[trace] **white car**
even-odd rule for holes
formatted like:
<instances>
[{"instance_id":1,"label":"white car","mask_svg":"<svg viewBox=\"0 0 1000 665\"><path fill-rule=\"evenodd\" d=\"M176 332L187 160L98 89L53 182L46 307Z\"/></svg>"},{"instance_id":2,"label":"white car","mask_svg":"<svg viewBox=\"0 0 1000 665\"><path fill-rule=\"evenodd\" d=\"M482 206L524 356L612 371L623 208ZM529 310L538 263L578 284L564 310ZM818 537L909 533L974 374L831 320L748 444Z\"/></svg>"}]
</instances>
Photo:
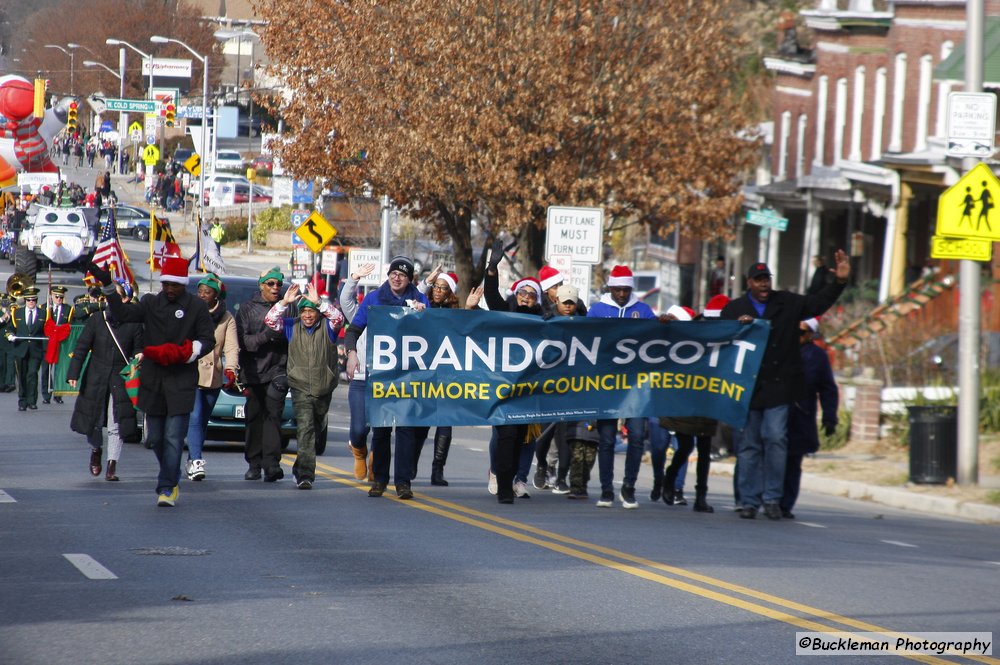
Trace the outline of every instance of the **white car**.
<instances>
[{"instance_id":1,"label":"white car","mask_svg":"<svg viewBox=\"0 0 1000 665\"><path fill-rule=\"evenodd\" d=\"M215 171L238 171L243 169L245 162L239 152L234 150L218 150L213 165Z\"/></svg>"},{"instance_id":2,"label":"white car","mask_svg":"<svg viewBox=\"0 0 1000 665\"><path fill-rule=\"evenodd\" d=\"M210 194L214 185L219 184L245 185L249 187L250 183L248 179L242 175L217 173L205 176L205 191ZM192 178L189 192L197 198L200 191L200 178Z\"/></svg>"}]
</instances>

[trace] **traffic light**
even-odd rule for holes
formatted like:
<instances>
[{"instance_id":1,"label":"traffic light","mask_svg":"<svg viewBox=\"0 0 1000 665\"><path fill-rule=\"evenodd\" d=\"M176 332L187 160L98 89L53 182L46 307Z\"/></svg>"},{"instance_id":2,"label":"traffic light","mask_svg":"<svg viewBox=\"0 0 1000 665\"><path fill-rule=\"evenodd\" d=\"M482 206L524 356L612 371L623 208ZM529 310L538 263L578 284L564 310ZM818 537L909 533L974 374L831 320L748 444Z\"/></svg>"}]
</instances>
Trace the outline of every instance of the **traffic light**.
<instances>
[{"instance_id":1,"label":"traffic light","mask_svg":"<svg viewBox=\"0 0 1000 665\"><path fill-rule=\"evenodd\" d=\"M78 123L78 103L75 101L71 101L69 105L66 125L67 129L71 134L77 131Z\"/></svg>"},{"instance_id":2,"label":"traffic light","mask_svg":"<svg viewBox=\"0 0 1000 665\"><path fill-rule=\"evenodd\" d=\"M174 104L167 104L165 108L165 112L164 114L166 127L175 127L176 109Z\"/></svg>"}]
</instances>

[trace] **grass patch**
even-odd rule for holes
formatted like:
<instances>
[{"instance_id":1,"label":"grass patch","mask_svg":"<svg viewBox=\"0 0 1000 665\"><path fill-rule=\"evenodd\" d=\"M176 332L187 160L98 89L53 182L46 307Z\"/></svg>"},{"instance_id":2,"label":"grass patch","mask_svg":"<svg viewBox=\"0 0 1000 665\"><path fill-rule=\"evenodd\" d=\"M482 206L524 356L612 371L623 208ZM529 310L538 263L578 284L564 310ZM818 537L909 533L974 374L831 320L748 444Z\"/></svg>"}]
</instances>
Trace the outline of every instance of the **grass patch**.
<instances>
[{"instance_id":1,"label":"grass patch","mask_svg":"<svg viewBox=\"0 0 1000 665\"><path fill-rule=\"evenodd\" d=\"M986 502L995 505L1000 504L1000 490L992 490L986 494Z\"/></svg>"}]
</instances>

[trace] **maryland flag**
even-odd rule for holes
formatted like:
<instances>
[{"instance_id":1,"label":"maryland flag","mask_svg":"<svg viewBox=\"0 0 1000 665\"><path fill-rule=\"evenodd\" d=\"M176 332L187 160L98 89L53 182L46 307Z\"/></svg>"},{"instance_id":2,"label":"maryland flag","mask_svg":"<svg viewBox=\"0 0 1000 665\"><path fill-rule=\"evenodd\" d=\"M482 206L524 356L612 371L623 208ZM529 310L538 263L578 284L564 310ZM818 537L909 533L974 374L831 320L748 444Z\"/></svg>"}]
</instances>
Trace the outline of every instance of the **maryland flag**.
<instances>
[{"instance_id":1,"label":"maryland flag","mask_svg":"<svg viewBox=\"0 0 1000 665\"><path fill-rule=\"evenodd\" d=\"M162 261L167 258L182 258L181 250L174 237L167 221L158 219L155 215L151 213L150 256L148 262L152 271L162 270Z\"/></svg>"}]
</instances>

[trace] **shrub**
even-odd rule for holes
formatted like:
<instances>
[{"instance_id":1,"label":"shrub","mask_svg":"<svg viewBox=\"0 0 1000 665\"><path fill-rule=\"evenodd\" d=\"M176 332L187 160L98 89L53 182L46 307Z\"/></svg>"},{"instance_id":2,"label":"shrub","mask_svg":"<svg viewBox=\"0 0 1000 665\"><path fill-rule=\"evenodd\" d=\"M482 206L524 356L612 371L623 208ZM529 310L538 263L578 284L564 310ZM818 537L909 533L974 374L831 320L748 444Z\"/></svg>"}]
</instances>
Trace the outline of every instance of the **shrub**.
<instances>
[{"instance_id":1,"label":"shrub","mask_svg":"<svg viewBox=\"0 0 1000 665\"><path fill-rule=\"evenodd\" d=\"M836 430L832 435L828 436L824 433L821 426L819 429L820 450L835 450L840 448L847 444L851 428L852 416L851 412L843 410L838 411L838 424Z\"/></svg>"},{"instance_id":2,"label":"shrub","mask_svg":"<svg viewBox=\"0 0 1000 665\"><path fill-rule=\"evenodd\" d=\"M279 208L268 208L259 212L255 217L253 225L253 242L259 245L265 245L269 231L282 230L292 231L291 213L292 206L283 206Z\"/></svg>"}]
</instances>

